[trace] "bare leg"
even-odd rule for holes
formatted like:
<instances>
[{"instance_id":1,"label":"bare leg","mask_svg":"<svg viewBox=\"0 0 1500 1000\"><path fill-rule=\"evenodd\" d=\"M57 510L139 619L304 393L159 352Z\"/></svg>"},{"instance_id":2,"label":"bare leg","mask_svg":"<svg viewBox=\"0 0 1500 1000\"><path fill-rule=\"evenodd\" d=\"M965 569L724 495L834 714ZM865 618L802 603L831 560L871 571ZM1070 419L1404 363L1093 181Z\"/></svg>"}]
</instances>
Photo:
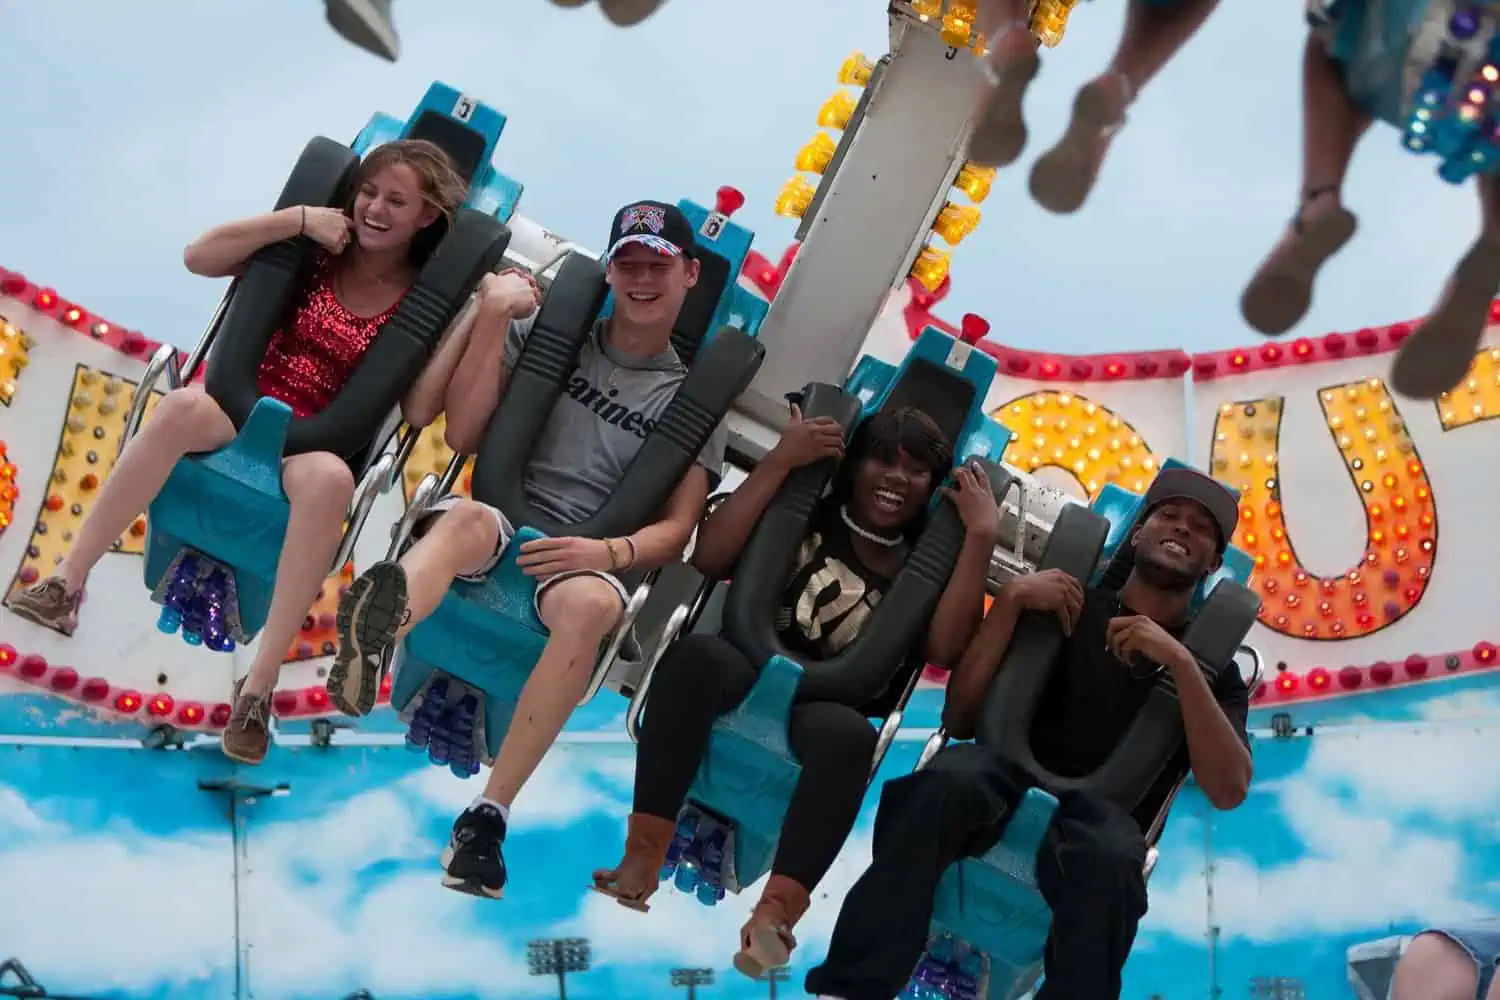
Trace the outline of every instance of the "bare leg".
<instances>
[{"instance_id":1,"label":"bare leg","mask_svg":"<svg viewBox=\"0 0 1500 1000\"><path fill-rule=\"evenodd\" d=\"M597 662L602 641L619 621L624 609L618 594L609 584L594 577L584 576L560 581L543 595L540 606L541 618L552 634L518 698L513 718L486 785L484 797L508 808L557 738L583 694Z\"/></svg>"},{"instance_id":2,"label":"bare leg","mask_svg":"<svg viewBox=\"0 0 1500 1000\"><path fill-rule=\"evenodd\" d=\"M1035 42L1028 27L1030 0L981 0L976 27L991 47L988 60L981 63L983 79L976 102L974 125L967 154L970 161L981 166L1006 166L1020 156L1028 136L1022 105L1025 93L1038 71L1040 64Z\"/></svg>"},{"instance_id":3,"label":"bare leg","mask_svg":"<svg viewBox=\"0 0 1500 1000\"><path fill-rule=\"evenodd\" d=\"M225 755L244 764L259 764L270 748L269 700L278 678L286 651L326 579L339 544L345 515L354 490L353 476L344 461L326 452L297 455L283 462L283 485L289 501L289 519L279 558L270 609L248 674L235 684L232 716L221 737Z\"/></svg>"},{"instance_id":4,"label":"bare leg","mask_svg":"<svg viewBox=\"0 0 1500 1000\"><path fill-rule=\"evenodd\" d=\"M1201 27L1215 9L1219 0L1131 0L1120 44L1107 70L1081 89L1076 99L1069 127L1057 146L1037 160L1030 178L1030 189L1037 202L1050 211L1063 214L1078 211L1091 191L1114 133L1124 123L1127 106Z\"/></svg>"},{"instance_id":5,"label":"bare leg","mask_svg":"<svg viewBox=\"0 0 1500 1000\"><path fill-rule=\"evenodd\" d=\"M1475 179L1481 205L1481 229L1478 237L1457 264L1431 314L1401 346L1392 368L1392 383L1397 392L1412 398L1430 399L1452 390L1466 378L1490 318L1490 304L1500 290L1500 177L1483 174Z\"/></svg>"},{"instance_id":6,"label":"bare leg","mask_svg":"<svg viewBox=\"0 0 1500 1000\"><path fill-rule=\"evenodd\" d=\"M230 442L236 433L232 423L211 397L197 387L188 387L168 393L159 403L137 437L131 441L105 479L90 512L81 525L72 548L54 575L13 597L11 608L25 618L72 634L78 595L95 565L159 493L177 462L186 454L213 450Z\"/></svg>"},{"instance_id":7,"label":"bare leg","mask_svg":"<svg viewBox=\"0 0 1500 1000\"><path fill-rule=\"evenodd\" d=\"M335 706L348 715L361 716L373 710L380 683L395 645L437 608L456 577L476 572L492 559L502 540L500 522L491 509L470 500L463 500L436 517L398 563L379 562L359 576L341 601L338 613L339 649L327 678L327 690Z\"/></svg>"},{"instance_id":8,"label":"bare leg","mask_svg":"<svg viewBox=\"0 0 1500 1000\"><path fill-rule=\"evenodd\" d=\"M1443 935L1425 932L1414 939L1397 965L1391 986L1390 1000L1474 1000L1477 988L1477 973L1472 959L1463 949ZM1496 996L1496 991L1491 988L1490 997Z\"/></svg>"},{"instance_id":9,"label":"bare leg","mask_svg":"<svg viewBox=\"0 0 1500 1000\"><path fill-rule=\"evenodd\" d=\"M1310 306L1315 279L1320 268L1354 236L1356 219L1342 204L1341 191L1355 148L1371 123L1371 117L1354 103L1343 82L1342 74L1320 38L1309 34L1305 48L1303 70L1304 102L1302 190L1297 213L1282 237L1259 268L1242 296L1242 313L1251 327L1269 336L1285 332L1300 322Z\"/></svg>"}]
</instances>

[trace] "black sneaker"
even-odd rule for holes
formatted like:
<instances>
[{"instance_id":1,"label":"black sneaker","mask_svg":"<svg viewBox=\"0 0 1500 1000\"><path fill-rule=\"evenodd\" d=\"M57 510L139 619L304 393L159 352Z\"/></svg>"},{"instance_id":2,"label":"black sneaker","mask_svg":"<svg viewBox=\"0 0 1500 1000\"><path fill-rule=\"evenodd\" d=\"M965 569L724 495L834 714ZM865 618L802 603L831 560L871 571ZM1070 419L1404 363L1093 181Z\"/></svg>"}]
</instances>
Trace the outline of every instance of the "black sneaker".
<instances>
[{"instance_id":1,"label":"black sneaker","mask_svg":"<svg viewBox=\"0 0 1500 1000\"><path fill-rule=\"evenodd\" d=\"M443 883L445 887L483 898L502 899L507 877L502 850L507 825L498 810L491 805L470 806L455 822L448 846L442 851L441 862L444 872Z\"/></svg>"}]
</instances>

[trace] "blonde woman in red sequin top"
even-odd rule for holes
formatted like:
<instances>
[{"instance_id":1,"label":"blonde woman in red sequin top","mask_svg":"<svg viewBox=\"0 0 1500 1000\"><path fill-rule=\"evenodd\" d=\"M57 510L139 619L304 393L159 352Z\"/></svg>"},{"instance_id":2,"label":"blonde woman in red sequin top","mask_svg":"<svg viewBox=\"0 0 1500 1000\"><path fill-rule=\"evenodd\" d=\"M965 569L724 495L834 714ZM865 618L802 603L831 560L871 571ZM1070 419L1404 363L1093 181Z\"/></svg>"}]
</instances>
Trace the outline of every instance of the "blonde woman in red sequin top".
<instances>
[{"instance_id":1,"label":"blonde woman in red sequin top","mask_svg":"<svg viewBox=\"0 0 1500 1000\"><path fill-rule=\"evenodd\" d=\"M444 151L429 142L404 140L378 147L363 160L348 211L318 206L293 207L215 227L187 246L184 258L189 271L207 277L235 276L261 247L302 235L320 247L317 264L285 327L274 334L258 374L261 394L286 402L300 418L317 413L334 398L377 333L413 283L421 266L412 245L419 232L458 211L467 189ZM78 600L90 571L161 489L176 463L185 455L213 451L231 442L237 430L215 401L196 384L168 393L113 467L58 572L16 595L10 606L17 614L71 636L76 627ZM278 678L281 661L318 594L339 543L344 517L355 487L350 466L335 454L320 452L295 455L284 461L283 483L291 508L271 606L251 669L237 691L234 717L226 733L226 752L247 763L258 762L266 750L265 703ZM446 331L430 363L402 403L403 418L413 426L426 426L441 412L445 390L467 342L467 322Z\"/></svg>"}]
</instances>

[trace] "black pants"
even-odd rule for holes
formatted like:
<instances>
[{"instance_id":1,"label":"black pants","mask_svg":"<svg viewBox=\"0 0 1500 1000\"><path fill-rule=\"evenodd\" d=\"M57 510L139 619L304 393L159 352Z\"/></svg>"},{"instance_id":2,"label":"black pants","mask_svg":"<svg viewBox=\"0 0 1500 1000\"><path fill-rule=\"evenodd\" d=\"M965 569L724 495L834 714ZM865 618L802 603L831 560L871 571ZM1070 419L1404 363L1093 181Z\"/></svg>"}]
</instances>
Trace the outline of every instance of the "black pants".
<instances>
[{"instance_id":1,"label":"black pants","mask_svg":"<svg viewBox=\"0 0 1500 1000\"><path fill-rule=\"evenodd\" d=\"M872 865L846 895L825 963L807 974L807 992L850 1000L891 1000L904 988L928 940L936 889L943 872L958 859L980 855L996 844L1024 791L1035 783L1027 773L988 749L969 744L946 748L923 770L886 783L875 823ZM1123 810L1091 794L1060 795L1058 810L1037 858L1038 885L1054 916L1045 955L1045 983L1037 1000L1118 1000L1122 971L1147 904L1144 876L1145 842L1137 825Z\"/></svg>"},{"instance_id":2,"label":"black pants","mask_svg":"<svg viewBox=\"0 0 1500 1000\"><path fill-rule=\"evenodd\" d=\"M666 652L654 676L638 749L634 811L675 820L707 749L712 727L718 717L740 705L754 683L758 672L738 650L716 634L696 633L682 639ZM858 710L840 703L819 702L793 705L788 741L803 769L788 808L772 872L793 879L811 892L830 868L857 819L866 789L878 733Z\"/></svg>"}]
</instances>

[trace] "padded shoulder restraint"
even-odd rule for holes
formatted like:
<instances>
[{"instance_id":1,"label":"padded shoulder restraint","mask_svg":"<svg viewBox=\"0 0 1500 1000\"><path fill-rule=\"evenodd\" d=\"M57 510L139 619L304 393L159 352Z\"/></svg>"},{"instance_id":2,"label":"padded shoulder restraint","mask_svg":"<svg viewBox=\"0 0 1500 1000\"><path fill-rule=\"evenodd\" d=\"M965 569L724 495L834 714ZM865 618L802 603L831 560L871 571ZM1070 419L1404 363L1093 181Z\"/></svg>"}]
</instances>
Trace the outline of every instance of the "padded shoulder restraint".
<instances>
[{"instance_id":1,"label":"padded shoulder restraint","mask_svg":"<svg viewBox=\"0 0 1500 1000\"><path fill-rule=\"evenodd\" d=\"M849 705L866 705L884 693L894 672L921 639L956 564L965 530L953 504L940 502L900 571L853 641L834 657L809 662L784 648L775 630L775 610L816 506L837 466L831 459L793 471L764 514L743 550L725 601L722 626L723 636L759 667L778 654L801 664L805 670L797 694L799 701L834 701ZM832 417L844 427L847 438L860 418L860 402L832 384L812 384L803 390L801 408L805 418ZM995 463L982 461L997 499L1004 496L1012 482L1011 474Z\"/></svg>"},{"instance_id":2,"label":"padded shoulder restraint","mask_svg":"<svg viewBox=\"0 0 1500 1000\"><path fill-rule=\"evenodd\" d=\"M682 384L603 506L583 522L564 525L537 511L524 494L523 477L533 446L558 403L607 293L600 263L576 253L565 260L552 283L482 441L472 474L473 497L503 511L515 527L531 527L550 535L609 537L632 533L658 519L668 500L736 399L756 373L764 357L763 345L742 331L725 327L702 347Z\"/></svg>"},{"instance_id":3,"label":"padded shoulder restraint","mask_svg":"<svg viewBox=\"0 0 1500 1000\"><path fill-rule=\"evenodd\" d=\"M436 345L482 276L501 262L510 232L495 219L464 209L459 214L392 316L385 322L337 397L319 415L291 420L285 451L288 455L325 450L349 459L366 450L388 416L417 379ZM310 238L299 237L265 247L253 257L238 281L207 360L204 387L239 428L259 400L258 371L273 335L287 319L289 307L307 279L316 246ZM308 144L277 202L277 209L301 205L344 206L359 160L350 149L320 136Z\"/></svg>"},{"instance_id":4,"label":"padded shoulder restraint","mask_svg":"<svg viewBox=\"0 0 1500 1000\"><path fill-rule=\"evenodd\" d=\"M1022 616L986 701L977 732L978 739L1026 769L1050 791L1087 790L1103 796L1128 811L1134 811L1181 747L1185 736L1177 691L1171 673L1162 670L1145 702L1112 754L1093 773L1073 779L1055 775L1039 764L1031 751L1031 723L1063 643L1054 616L1029 612ZM1260 610L1260 599L1254 592L1233 580L1220 581L1190 624L1182 640L1212 684L1224 668L1234 669L1234 657ZM1090 541L1090 558L1085 562L1082 542L1059 558L1073 574L1086 581L1108 528L1100 520ZM1054 530L1052 541L1062 538L1066 520L1090 513L1081 508L1068 508ZM1074 563L1087 565L1076 573Z\"/></svg>"}]
</instances>

